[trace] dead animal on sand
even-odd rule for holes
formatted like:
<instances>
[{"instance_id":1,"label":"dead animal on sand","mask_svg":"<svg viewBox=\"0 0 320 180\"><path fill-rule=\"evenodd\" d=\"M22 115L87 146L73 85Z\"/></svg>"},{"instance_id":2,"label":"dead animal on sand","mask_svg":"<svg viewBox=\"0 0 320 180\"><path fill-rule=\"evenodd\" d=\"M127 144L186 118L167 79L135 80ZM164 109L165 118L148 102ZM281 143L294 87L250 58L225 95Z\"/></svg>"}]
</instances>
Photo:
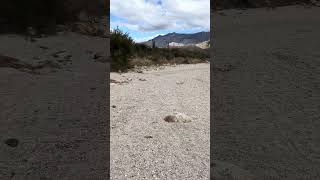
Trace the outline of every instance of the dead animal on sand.
<instances>
[{"instance_id":1,"label":"dead animal on sand","mask_svg":"<svg viewBox=\"0 0 320 180\"><path fill-rule=\"evenodd\" d=\"M175 115L169 115L164 118L164 121L171 123L174 122L178 122L187 123L192 121L192 118L182 113L177 113L179 112L175 113L173 114Z\"/></svg>"}]
</instances>

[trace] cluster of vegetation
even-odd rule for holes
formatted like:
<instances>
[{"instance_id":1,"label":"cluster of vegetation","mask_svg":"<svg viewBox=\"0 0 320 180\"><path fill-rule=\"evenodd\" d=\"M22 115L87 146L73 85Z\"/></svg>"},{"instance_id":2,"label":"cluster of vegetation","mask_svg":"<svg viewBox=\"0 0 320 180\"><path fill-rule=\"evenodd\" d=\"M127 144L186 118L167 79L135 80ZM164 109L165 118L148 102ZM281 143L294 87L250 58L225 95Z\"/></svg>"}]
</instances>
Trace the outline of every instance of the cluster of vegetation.
<instances>
[{"instance_id":1,"label":"cluster of vegetation","mask_svg":"<svg viewBox=\"0 0 320 180\"><path fill-rule=\"evenodd\" d=\"M186 48L163 48L149 47L144 44L135 43L128 33L123 32L117 28L111 32L111 44L110 48L112 61L111 64L111 71L124 71L137 66L159 65L164 64L184 64L204 62L209 60L210 56L209 49L202 49L194 47Z\"/></svg>"},{"instance_id":2,"label":"cluster of vegetation","mask_svg":"<svg viewBox=\"0 0 320 180\"><path fill-rule=\"evenodd\" d=\"M117 28L116 30L111 31L111 35L110 40L111 41L110 48L112 60L111 65L111 70L124 70L130 68L129 65L129 58L133 56L135 45L134 41L133 40L127 33L123 33L122 31Z\"/></svg>"}]
</instances>

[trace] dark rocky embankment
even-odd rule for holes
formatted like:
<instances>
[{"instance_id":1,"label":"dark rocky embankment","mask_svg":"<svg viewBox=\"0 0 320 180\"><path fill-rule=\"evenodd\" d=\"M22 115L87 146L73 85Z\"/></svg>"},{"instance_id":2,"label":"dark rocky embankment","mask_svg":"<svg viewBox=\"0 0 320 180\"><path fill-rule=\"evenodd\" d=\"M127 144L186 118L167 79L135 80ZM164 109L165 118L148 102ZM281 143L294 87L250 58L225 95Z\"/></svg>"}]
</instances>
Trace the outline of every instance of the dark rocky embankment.
<instances>
[{"instance_id":1,"label":"dark rocky embankment","mask_svg":"<svg viewBox=\"0 0 320 180\"><path fill-rule=\"evenodd\" d=\"M51 34L57 32L57 25L64 25L66 30L78 31L82 33L87 33L93 35L101 35L106 34L107 28L107 22L108 8L109 0L98 0L94 1L88 0L32 0L27 1L13 0L2 0L0 7L0 33L25 33L28 26L29 27L33 27L36 32L40 34ZM61 30L61 26L59 26Z\"/></svg>"},{"instance_id":2,"label":"dark rocky embankment","mask_svg":"<svg viewBox=\"0 0 320 180\"><path fill-rule=\"evenodd\" d=\"M226 9L241 8L253 8L272 7L284 6L301 4L315 5L320 0L211 0L211 9L218 10Z\"/></svg>"}]
</instances>

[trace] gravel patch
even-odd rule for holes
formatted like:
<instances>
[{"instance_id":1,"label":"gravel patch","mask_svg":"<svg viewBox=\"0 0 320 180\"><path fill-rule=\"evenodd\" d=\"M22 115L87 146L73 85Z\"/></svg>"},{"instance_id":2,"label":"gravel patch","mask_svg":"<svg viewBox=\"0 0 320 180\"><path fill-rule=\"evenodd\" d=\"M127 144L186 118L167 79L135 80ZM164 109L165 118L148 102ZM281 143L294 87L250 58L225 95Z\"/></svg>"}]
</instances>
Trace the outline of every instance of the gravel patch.
<instances>
[{"instance_id":1,"label":"gravel patch","mask_svg":"<svg viewBox=\"0 0 320 180\"><path fill-rule=\"evenodd\" d=\"M111 108L111 179L180 179L209 179L209 112L209 94L210 90L209 77L209 70L210 64L194 64L190 65L164 66L160 68L146 70L142 73L136 72L122 73L111 73L111 79L121 82L127 79L132 79L128 84L117 84L111 85L111 104L116 104L117 108ZM163 120L168 115L178 115L179 120L187 119L188 122L192 117L192 121L185 123L169 123ZM176 81L183 81L183 84L177 84ZM140 81L145 78L148 81ZM175 121L178 118L174 116ZM178 112L181 114L174 114Z\"/></svg>"}]
</instances>

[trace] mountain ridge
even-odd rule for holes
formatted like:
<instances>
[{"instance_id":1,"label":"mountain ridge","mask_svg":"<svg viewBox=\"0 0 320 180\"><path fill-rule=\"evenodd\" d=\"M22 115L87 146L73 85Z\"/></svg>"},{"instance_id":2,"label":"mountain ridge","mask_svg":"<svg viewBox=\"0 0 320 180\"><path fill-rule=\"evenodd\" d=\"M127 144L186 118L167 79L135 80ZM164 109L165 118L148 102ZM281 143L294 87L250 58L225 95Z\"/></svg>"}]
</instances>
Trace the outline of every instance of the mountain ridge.
<instances>
[{"instance_id":1,"label":"mountain ridge","mask_svg":"<svg viewBox=\"0 0 320 180\"><path fill-rule=\"evenodd\" d=\"M141 42L141 44L144 44L150 47L152 47L152 43L153 41L155 42L155 46L161 48L168 48L170 43L185 44L186 46L195 45L201 43L205 41L209 41L210 39L210 32L202 31L200 32L190 34L182 33L177 33L175 32L169 33L165 35L159 35L154 38L144 42Z\"/></svg>"}]
</instances>

